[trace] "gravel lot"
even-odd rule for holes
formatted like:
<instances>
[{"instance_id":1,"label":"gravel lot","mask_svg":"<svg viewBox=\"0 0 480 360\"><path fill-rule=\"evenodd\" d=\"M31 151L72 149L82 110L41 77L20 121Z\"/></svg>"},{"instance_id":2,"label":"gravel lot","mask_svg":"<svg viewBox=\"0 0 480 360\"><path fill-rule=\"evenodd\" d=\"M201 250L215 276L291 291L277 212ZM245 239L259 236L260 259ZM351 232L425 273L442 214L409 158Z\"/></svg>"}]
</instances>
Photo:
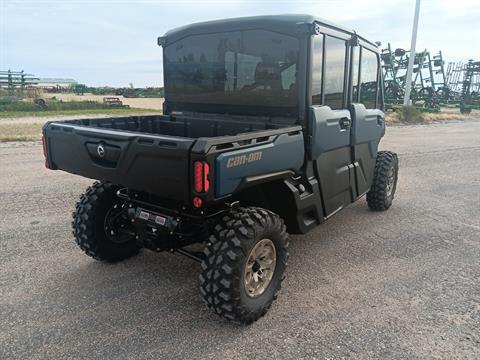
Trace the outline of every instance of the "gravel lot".
<instances>
[{"instance_id":1,"label":"gravel lot","mask_svg":"<svg viewBox=\"0 0 480 360\"><path fill-rule=\"evenodd\" d=\"M363 198L306 236L292 236L290 266L279 298L265 318L248 327L233 326L210 313L199 298L197 280L199 265L183 257L142 251L138 256L118 264L101 264L85 256L74 244L70 231L71 214L77 197L91 181L65 173L44 170L41 144L29 143L0 144L0 263L0 359L79 358L113 359L206 358L264 359L283 358L426 359L480 359L480 121L390 128L380 147L397 151L400 156L400 179L394 206L386 213L370 213Z\"/></svg>"}]
</instances>

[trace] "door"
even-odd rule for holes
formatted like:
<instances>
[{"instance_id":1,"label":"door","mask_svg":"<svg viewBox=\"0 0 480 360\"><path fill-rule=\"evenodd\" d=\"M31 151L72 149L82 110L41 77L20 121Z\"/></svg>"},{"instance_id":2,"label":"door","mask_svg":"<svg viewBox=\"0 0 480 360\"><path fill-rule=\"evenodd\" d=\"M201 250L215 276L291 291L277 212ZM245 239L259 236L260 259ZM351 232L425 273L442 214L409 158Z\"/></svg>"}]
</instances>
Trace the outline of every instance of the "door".
<instances>
[{"instance_id":1,"label":"door","mask_svg":"<svg viewBox=\"0 0 480 360\"><path fill-rule=\"evenodd\" d=\"M372 183L379 142L385 131L384 113L379 109L381 100L379 84L380 74L379 58L377 53L368 48L368 44L361 44L352 48L352 89L352 101L350 108L352 122L351 137L352 157L355 175L355 197L358 198L368 191Z\"/></svg>"},{"instance_id":2,"label":"door","mask_svg":"<svg viewBox=\"0 0 480 360\"><path fill-rule=\"evenodd\" d=\"M324 213L325 217L332 215L353 201L354 175L353 171L351 145L351 114L347 107L348 61L347 61L349 49L347 45L347 36L340 34L330 35L320 34L313 37L312 44L312 104L309 115L311 138L310 154L315 172L319 182L322 194Z\"/></svg>"},{"instance_id":3,"label":"door","mask_svg":"<svg viewBox=\"0 0 480 360\"><path fill-rule=\"evenodd\" d=\"M312 141L311 154L313 161L316 174L319 181L323 199L323 205L326 218L335 213L353 201L352 190L353 180L351 150L350 143L351 139L351 120L350 111L346 110L333 110L327 106L313 106L311 111L310 118L312 122Z\"/></svg>"}]
</instances>

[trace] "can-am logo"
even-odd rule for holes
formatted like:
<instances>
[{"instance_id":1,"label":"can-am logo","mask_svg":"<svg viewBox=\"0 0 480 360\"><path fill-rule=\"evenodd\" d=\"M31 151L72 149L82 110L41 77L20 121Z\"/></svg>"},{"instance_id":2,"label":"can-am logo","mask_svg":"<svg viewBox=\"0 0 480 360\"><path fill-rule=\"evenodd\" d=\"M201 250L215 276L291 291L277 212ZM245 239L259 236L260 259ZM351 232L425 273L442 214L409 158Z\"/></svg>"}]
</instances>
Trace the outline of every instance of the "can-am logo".
<instances>
[{"instance_id":1,"label":"can-am logo","mask_svg":"<svg viewBox=\"0 0 480 360\"><path fill-rule=\"evenodd\" d=\"M253 162L261 160L263 152L261 151L257 151L259 152L254 152L249 154L241 155L232 157L228 159L226 166L228 168L245 165L250 163Z\"/></svg>"},{"instance_id":2,"label":"can-am logo","mask_svg":"<svg viewBox=\"0 0 480 360\"><path fill-rule=\"evenodd\" d=\"M101 144L99 144L97 148L97 153L99 156L100 157L104 157L105 153L105 149L103 145Z\"/></svg>"}]
</instances>

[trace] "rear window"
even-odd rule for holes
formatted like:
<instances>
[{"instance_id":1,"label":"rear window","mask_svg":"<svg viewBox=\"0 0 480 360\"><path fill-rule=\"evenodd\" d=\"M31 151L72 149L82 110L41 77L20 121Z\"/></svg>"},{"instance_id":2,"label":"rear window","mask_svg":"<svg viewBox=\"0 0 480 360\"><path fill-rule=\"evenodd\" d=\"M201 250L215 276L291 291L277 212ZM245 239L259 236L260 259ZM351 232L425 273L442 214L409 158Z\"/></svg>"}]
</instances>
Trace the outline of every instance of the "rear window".
<instances>
[{"instance_id":1,"label":"rear window","mask_svg":"<svg viewBox=\"0 0 480 360\"><path fill-rule=\"evenodd\" d=\"M188 104L194 108L202 108L206 105L212 105L213 111L218 104L231 113L242 113L246 110L270 114L274 112L284 115L296 115L298 101L297 70L299 47L298 39L288 36L264 30L248 30L235 32L195 35L187 37L165 47L164 51L165 91L167 101ZM202 106L196 107L195 103Z\"/></svg>"}]
</instances>

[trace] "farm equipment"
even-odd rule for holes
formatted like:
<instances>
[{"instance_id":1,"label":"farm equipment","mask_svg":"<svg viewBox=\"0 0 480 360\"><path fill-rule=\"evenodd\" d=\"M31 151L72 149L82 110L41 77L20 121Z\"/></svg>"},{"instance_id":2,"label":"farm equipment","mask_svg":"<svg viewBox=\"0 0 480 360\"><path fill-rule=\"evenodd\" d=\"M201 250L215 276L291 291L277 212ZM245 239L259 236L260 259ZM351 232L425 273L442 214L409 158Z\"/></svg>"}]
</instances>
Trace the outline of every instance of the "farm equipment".
<instances>
[{"instance_id":1,"label":"farm equipment","mask_svg":"<svg viewBox=\"0 0 480 360\"><path fill-rule=\"evenodd\" d=\"M17 89L23 90L28 87L32 85L38 84L39 77L38 79L32 74L28 74L23 71L13 71L10 70L6 71L0 71L0 88L7 88L12 96Z\"/></svg>"},{"instance_id":2,"label":"farm equipment","mask_svg":"<svg viewBox=\"0 0 480 360\"><path fill-rule=\"evenodd\" d=\"M45 100L41 98L38 98L34 100L35 105L40 109L44 111L46 111L48 108L48 106Z\"/></svg>"},{"instance_id":3,"label":"farm equipment","mask_svg":"<svg viewBox=\"0 0 480 360\"><path fill-rule=\"evenodd\" d=\"M128 108L131 106L127 105L124 105L120 98L116 97L104 97L103 100L103 104L108 106L111 107Z\"/></svg>"},{"instance_id":4,"label":"farm equipment","mask_svg":"<svg viewBox=\"0 0 480 360\"><path fill-rule=\"evenodd\" d=\"M480 109L480 61L469 60L464 69L464 73L460 98L460 109L461 113L470 113L472 109Z\"/></svg>"},{"instance_id":5,"label":"farm equipment","mask_svg":"<svg viewBox=\"0 0 480 360\"><path fill-rule=\"evenodd\" d=\"M125 88L119 89L114 93L117 95L122 95L127 98L160 98L164 96L164 93L163 88L158 88L151 87L147 88Z\"/></svg>"},{"instance_id":6,"label":"farm equipment","mask_svg":"<svg viewBox=\"0 0 480 360\"><path fill-rule=\"evenodd\" d=\"M441 52L435 55L431 55L429 51L425 50L415 54L413 73L411 98L414 105L420 107L427 109L434 110L438 109L440 103L449 101L450 93L447 83L445 74L443 57ZM399 48L393 51L389 43L387 48L383 49L381 55L385 94L385 100L386 106L390 107L393 105L403 103L406 84L406 75L409 59L409 51Z\"/></svg>"},{"instance_id":7,"label":"farm equipment","mask_svg":"<svg viewBox=\"0 0 480 360\"><path fill-rule=\"evenodd\" d=\"M451 91L451 97L454 103L458 105L462 113L470 113L472 109L480 109L480 61L469 60L467 63L459 62L456 63L450 62L447 67L447 78L448 86Z\"/></svg>"},{"instance_id":8,"label":"farm equipment","mask_svg":"<svg viewBox=\"0 0 480 360\"><path fill-rule=\"evenodd\" d=\"M470 60L466 63L460 62L456 63L450 62L446 67L441 50L433 56L429 51L425 50L415 54L413 73L411 99L414 106L428 110L438 110L440 106L459 106L461 113L468 113L473 109L480 109L480 61ZM385 104L387 108L403 103L406 83L406 74L409 58L409 51L399 48L393 51L389 43L386 48L382 49L381 56L385 97Z\"/></svg>"}]
</instances>

